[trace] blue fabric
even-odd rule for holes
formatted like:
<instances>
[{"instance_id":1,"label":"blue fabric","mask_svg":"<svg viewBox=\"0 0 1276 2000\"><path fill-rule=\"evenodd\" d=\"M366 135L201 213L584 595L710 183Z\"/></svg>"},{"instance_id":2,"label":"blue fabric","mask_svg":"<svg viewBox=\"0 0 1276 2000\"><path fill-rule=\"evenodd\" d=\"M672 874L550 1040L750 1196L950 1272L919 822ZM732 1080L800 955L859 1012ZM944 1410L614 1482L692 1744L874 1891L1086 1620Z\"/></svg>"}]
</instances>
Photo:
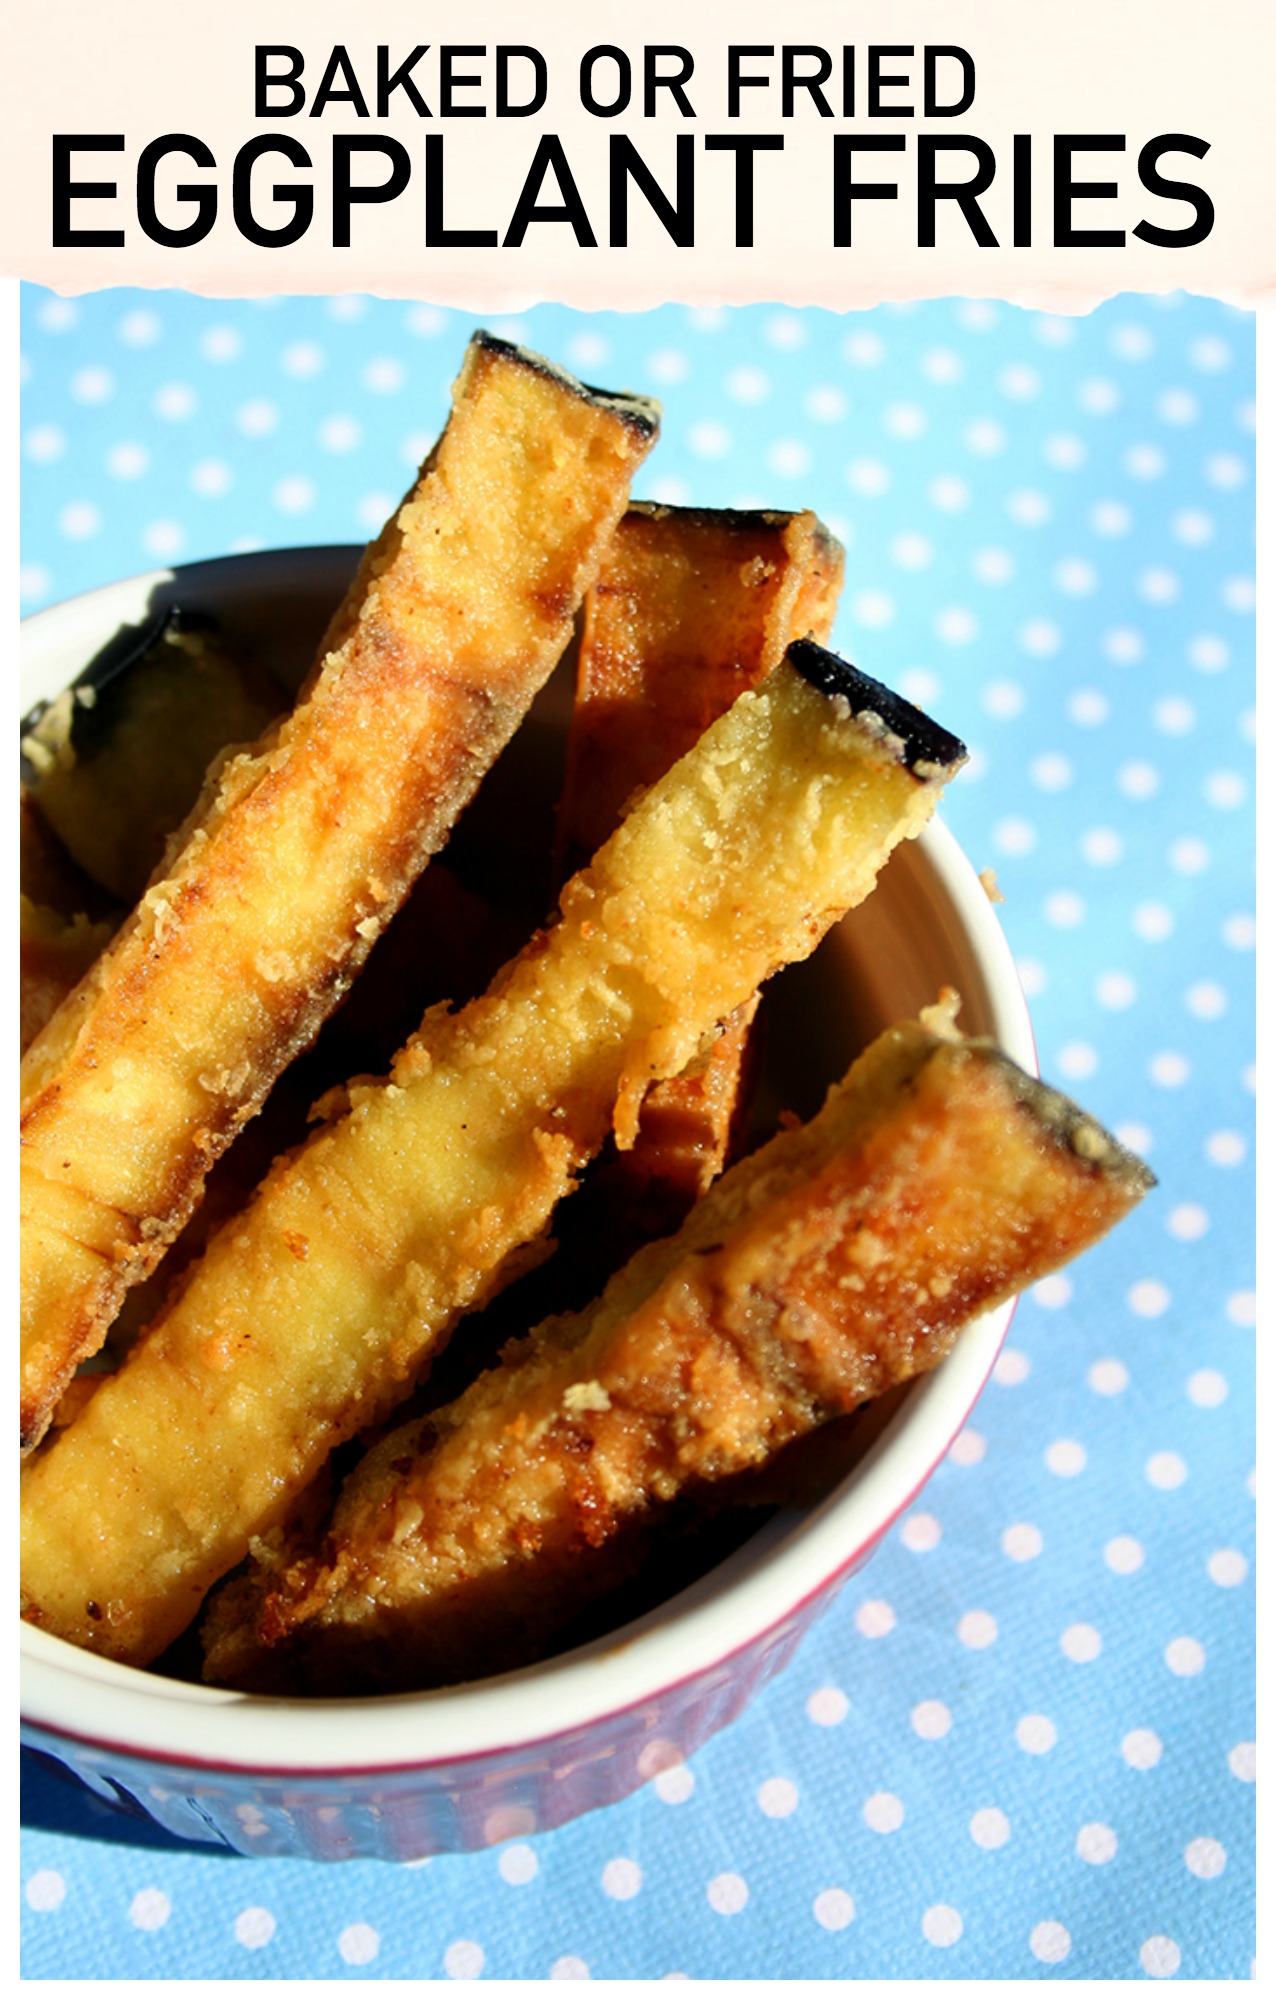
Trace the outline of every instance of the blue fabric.
<instances>
[{"instance_id":1,"label":"blue fabric","mask_svg":"<svg viewBox=\"0 0 1276 2000\"><path fill-rule=\"evenodd\" d=\"M181 1844L109 1810L31 1761L24 1793L22 1946L27 1977L1164 1977L1249 1977L1253 1948L1253 372L1253 319L1206 300L1121 298L1075 322L962 300L842 316L771 309L586 316L544 306L500 326L596 380L660 394L666 429L640 490L672 501L815 506L849 545L838 644L865 668L919 699L973 746L945 813L976 865L996 869L1004 923L1030 994L1043 1071L1146 1152L1161 1186L1114 1238L1023 1302L995 1377L949 1460L780 1677L729 1731L626 1803L550 1834L413 1868L250 1861ZM23 586L28 609L152 565L255 546L366 539L387 512L443 415L469 317L369 299L224 302L114 291L72 302L25 291Z\"/></svg>"}]
</instances>

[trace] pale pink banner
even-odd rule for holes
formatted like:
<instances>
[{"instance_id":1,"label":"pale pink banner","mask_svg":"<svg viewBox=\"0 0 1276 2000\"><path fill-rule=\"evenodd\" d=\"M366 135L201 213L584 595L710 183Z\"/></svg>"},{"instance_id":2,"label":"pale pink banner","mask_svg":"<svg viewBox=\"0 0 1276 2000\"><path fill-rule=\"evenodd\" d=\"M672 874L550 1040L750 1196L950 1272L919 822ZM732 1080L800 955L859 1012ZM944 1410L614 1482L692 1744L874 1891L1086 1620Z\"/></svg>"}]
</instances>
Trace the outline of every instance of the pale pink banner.
<instances>
[{"instance_id":1,"label":"pale pink banner","mask_svg":"<svg viewBox=\"0 0 1276 2000\"><path fill-rule=\"evenodd\" d=\"M770 300L845 308L887 299L969 293L1077 310L1117 291L1186 289L1256 306L1276 282L1276 174L1265 103L1276 53L1274 0L1217 0L1205 7L1166 0L872 0L855 8L813 0L624 6L614 0L352 5L349 0L183 7L169 0L44 0L12 31L3 129L2 269L68 293L107 285L175 286L218 295L361 291L505 311L536 298L593 308Z\"/></svg>"}]
</instances>

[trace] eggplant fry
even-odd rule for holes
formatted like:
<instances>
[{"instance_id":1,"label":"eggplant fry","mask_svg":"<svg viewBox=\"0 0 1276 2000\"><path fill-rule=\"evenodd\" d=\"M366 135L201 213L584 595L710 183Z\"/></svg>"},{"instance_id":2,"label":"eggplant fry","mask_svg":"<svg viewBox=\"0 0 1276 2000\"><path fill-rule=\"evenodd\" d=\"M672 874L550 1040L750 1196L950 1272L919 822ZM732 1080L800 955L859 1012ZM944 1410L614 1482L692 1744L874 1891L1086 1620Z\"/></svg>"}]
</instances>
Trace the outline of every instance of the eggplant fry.
<instances>
[{"instance_id":1,"label":"eggplant fry","mask_svg":"<svg viewBox=\"0 0 1276 2000\"><path fill-rule=\"evenodd\" d=\"M20 1049L24 1053L41 1029L109 943L115 928L110 922L92 922L83 914L68 918L23 894L20 898Z\"/></svg>"},{"instance_id":2,"label":"eggplant fry","mask_svg":"<svg viewBox=\"0 0 1276 2000\"><path fill-rule=\"evenodd\" d=\"M366 553L294 709L251 749L222 763L118 939L26 1053L22 1089L22 1445L31 1446L79 1361L98 1348L128 1289L152 1271L198 1201L206 1173L294 1055L308 1044L562 654L579 604L657 428L654 405L587 389L539 358L482 334L472 340L454 391L452 417L410 495Z\"/></svg>"},{"instance_id":3,"label":"eggplant fry","mask_svg":"<svg viewBox=\"0 0 1276 2000\"><path fill-rule=\"evenodd\" d=\"M449 1407L386 1435L347 1479L330 1520L280 1544L214 1599L206 1626L206 1677L249 1689L345 1695L434 1686L498 1673L540 1657L589 1602L629 1578L676 1498L700 1496L832 1418L939 1363L965 1323L1078 1253L1107 1231L1153 1184L1147 1169L1074 1105L1026 1075L987 1042L963 1041L940 1007L878 1038L807 1126L786 1132L723 1176L674 1238L642 1250L586 1312L542 1324Z\"/></svg>"},{"instance_id":4,"label":"eggplant fry","mask_svg":"<svg viewBox=\"0 0 1276 2000\"><path fill-rule=\"evenodd\" d=\"M219 1234L116 1375L22 1475L24 1614L71 1641L137 1664L153 1659L193 1618L207 1589L278 1523L337 1443L389 1414L459 1317L509 1278L610 1128L628 1146L650 1081L682 1070L704 1037L774 969L811 951L833 921L867 894L889 851L923 826L964 747L908 704L815 646L799 643L759 691L745 694L639 803L589 866L566 885L558 922L511 961L484 996L453 1015L433 1009L384 1083L354 1082L330 1124L274 1169L250 1208Z\"/></svg>"},{"instance_id":5,"label":"eggplant fry","mask_svg":"<svg viewBox=\"0 0 1276 2000\"><path fill-rule=\"evenodd\" d=\"M586 601L559 829L560 847L575 864L584 860L612 832L628 800L663 773L742 690L759 685L796 637L830 637L844 565L843 549L815 515L688 509L637 503L621 521ZM628 1248L675 1227L724 1166L736 1119L755 994L724 1025L718 1038L683 1075L655 1085L647 1095L634 1148L607 1161L593 1195L609 1240Z\"/></svg>"}]
</instances>

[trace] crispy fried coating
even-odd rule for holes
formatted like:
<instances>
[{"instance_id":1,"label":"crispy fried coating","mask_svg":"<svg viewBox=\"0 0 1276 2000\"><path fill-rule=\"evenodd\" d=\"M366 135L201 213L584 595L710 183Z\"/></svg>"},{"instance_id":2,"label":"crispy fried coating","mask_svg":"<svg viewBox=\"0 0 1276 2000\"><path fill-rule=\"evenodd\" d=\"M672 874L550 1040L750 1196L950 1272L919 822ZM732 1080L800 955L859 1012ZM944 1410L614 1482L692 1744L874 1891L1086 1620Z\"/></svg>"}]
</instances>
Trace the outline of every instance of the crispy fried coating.
<instances>
[{"instance_id":1,"label":"crispy fried coating","mask_svg":"<svg viewBox=\"0 0 1276 2000\"><path fill-rule=\"evenodd\" d=\"M669 1504L764 1462L794 1438L940 1362L965 1324L1101 1237L1152 1185L1148 1171L1082 1111L1022 1072L988 1043L962 1041L936 1008L931 1022L890 1029L858 1061L815 1118L729 1170L674 1238L641 1251L586 1312L543 1324L446 1409L389 1433L348 1477L330 1522L273 1550L214 1600L207 1626L206 1676L252 1689L345 1695L423 1687L494 1674L537 1658L586 1603L630 1575Z\"/></svg>"},{"instance_id":2,"label":"crispy fried coating","mask_svg":"<svg viewBox=\"0 0 1276 2000\"><path fill-rule=\"evenodd\" d=\"M455 388L451 419L411 493L367 553L294 709L253 748L223 763L117 941L26 1053L22 1089L22 1441L35 1442L77 1362L98 1347L128 1288L151 1272L197 1202L208 1170L293 1056L308 1044L554 666L655 429L653 406L588 390L538 358L486 336L475 336Z\"/></svg>"},{"instance_id":3,"label":"crispy fried coating","mask_svg":"<svg viewBox=\"0 0 1276 2000\"><path fill-rule=\"evenodd\" d=\"M23 893L20 897L20 1026L21 1052L26 1049L111 940L115 927L109 922L91 922L84 914L67 918Z\"/></svg>"},{"instance_id":4,"label":"crispy fried coating","mask_svg":"<svg viewBox=\"0 0 1276 2000\"><path fill-rule=\"evenodd\" d=\"M629 799L656 779L743 690L760 684L796 637L829 638L844 568L843 549L814 514L695 509L636 503L621 521L586 601L560 819L560 844L567 856L582 861L611 833ZM737 1116L746 1052L757 996L751 996L685 1074L653 1086L644 1103L635 1146L609 1160L594 1198L610 1239L627 1247L673 1228L723 1167Z\"/></svg>"},{"instance_id":5,"label":"crispy fried coating","mask_svg":"<svg viewBox=\"0 0 1276 2000\"><path fill-rule=\"evenodd\" d=\"M24 1614L62 1636L119 1658L145 1664L190 1621L207 1589L277 1523L338 1442L387 1414L462 1312L486 1298L545 1229L554 1206L611 1128L628 1145L648 1083L682 1069L708 1032L780 964L807 955L834 920L866 894L895 843L921 830L963 746L916 711L819 648L797 646L758 692L745 694L639 803L589 866L566 885L559 921L511 962L484 996L454 1015L434 1010L384 1082L351 1085L347 1108L272 1174L249 1209L220 1233L126 1362L75 1423L23 1469Z\"/></svg>"}]
</instances>

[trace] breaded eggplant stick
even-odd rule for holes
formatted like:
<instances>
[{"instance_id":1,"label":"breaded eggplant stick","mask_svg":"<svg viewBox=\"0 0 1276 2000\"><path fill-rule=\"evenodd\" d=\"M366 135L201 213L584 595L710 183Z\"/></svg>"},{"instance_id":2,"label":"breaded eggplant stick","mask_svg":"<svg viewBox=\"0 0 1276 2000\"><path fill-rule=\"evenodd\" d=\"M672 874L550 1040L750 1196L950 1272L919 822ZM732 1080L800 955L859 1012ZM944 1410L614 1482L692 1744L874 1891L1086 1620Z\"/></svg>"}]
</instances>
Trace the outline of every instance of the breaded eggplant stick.
<instances>
[{"instance_id":1,"label":"breaded eggplant stick","mask_svg":"<svg viewBox=\"0 0 1276 2000\"><path fill-rule=\"evenodd\" d=\"M744 689L756 686L771 672L793 638L828 642L845 565L842 548L814 514L692 509L637 503L622 519L586 601L560 819L560 845L573 866L587 858L615 828L629 799L663 773ZM654 1086L645 1100L635 1147L609 1163L598 1199L606 1211L608 1236L627 1244L669 1232L723 1168L735 1120L747 1039L757 1002L755 994L725 1023L716 1041L680 1076Z\"/></svg>"},{"instance_id":2,"label":"breaded eggplant stick","mask_svg":"<svg viewBox=\"0 0 1276 2000\"><path fill-rule=\"evenodd\" d=\"M145 1664L185 1627L210 1585L277 1523L338 1442L388 1414L461 1313L486 1299L545 1229L556 1204L611 1128L628 1145L648 1083L682 1069L702 1039L774 969L811 951L834 919L866 895L890 849L923 826L963 747L911 707L817 647L800 644L757 692L745 695L639 803L589 866L566 885L559 922L511 961L483 997L453 1015L434 1009L385 1082L352 1084L345 1111L270 1175L250 1209L223 1229L120 1371L23 1475L23 1610L51 1631L119 1658Z\"/></svg>"},{"instance_id":3,"label":"breaded eggplant stick","mask_svg":"<svg viewBox=\"0 0 1276 2000\"><path fill-rule=\"evenodd\" d=\"M653 405L588 390L538 358L482 334L472 341L454 391L452 417L408 498L369 549L291 714L216 773L124 931L27 1052L22 1075L22 1442L30 1447L79 1361L98 1347L128 1288L150 1273L197 1203L207 1172L292 1057L308 1044L552 669L657 426Z\"/></svg>"},{"instance_id":4,"label":"breaded eggplant stick","mask_svg":"<svg viewBox=\"0 0 1276 2000\"><path fill-rule=\"evenodd\" d=\"M1147 1170L1080 1110L1026 1075L986 1042L962 1042L940 1010L886 1033L860 1058L808 1127L785 1132L719 1180L675 1237L641 1250L588 1311L544 1323L447 1408L389 1433L348 1477L330 1521L274 1551L214 1600L207 1627L207 1677L251 1689L345 1695L431 1686L498 1673L536 1658L591 1600L631 1575L669 1504L764 1462L792 1439L941 1361L966 1321L1053 1269L1101 1236L1152 1184Z\"/></svg>"}]
</instances>

